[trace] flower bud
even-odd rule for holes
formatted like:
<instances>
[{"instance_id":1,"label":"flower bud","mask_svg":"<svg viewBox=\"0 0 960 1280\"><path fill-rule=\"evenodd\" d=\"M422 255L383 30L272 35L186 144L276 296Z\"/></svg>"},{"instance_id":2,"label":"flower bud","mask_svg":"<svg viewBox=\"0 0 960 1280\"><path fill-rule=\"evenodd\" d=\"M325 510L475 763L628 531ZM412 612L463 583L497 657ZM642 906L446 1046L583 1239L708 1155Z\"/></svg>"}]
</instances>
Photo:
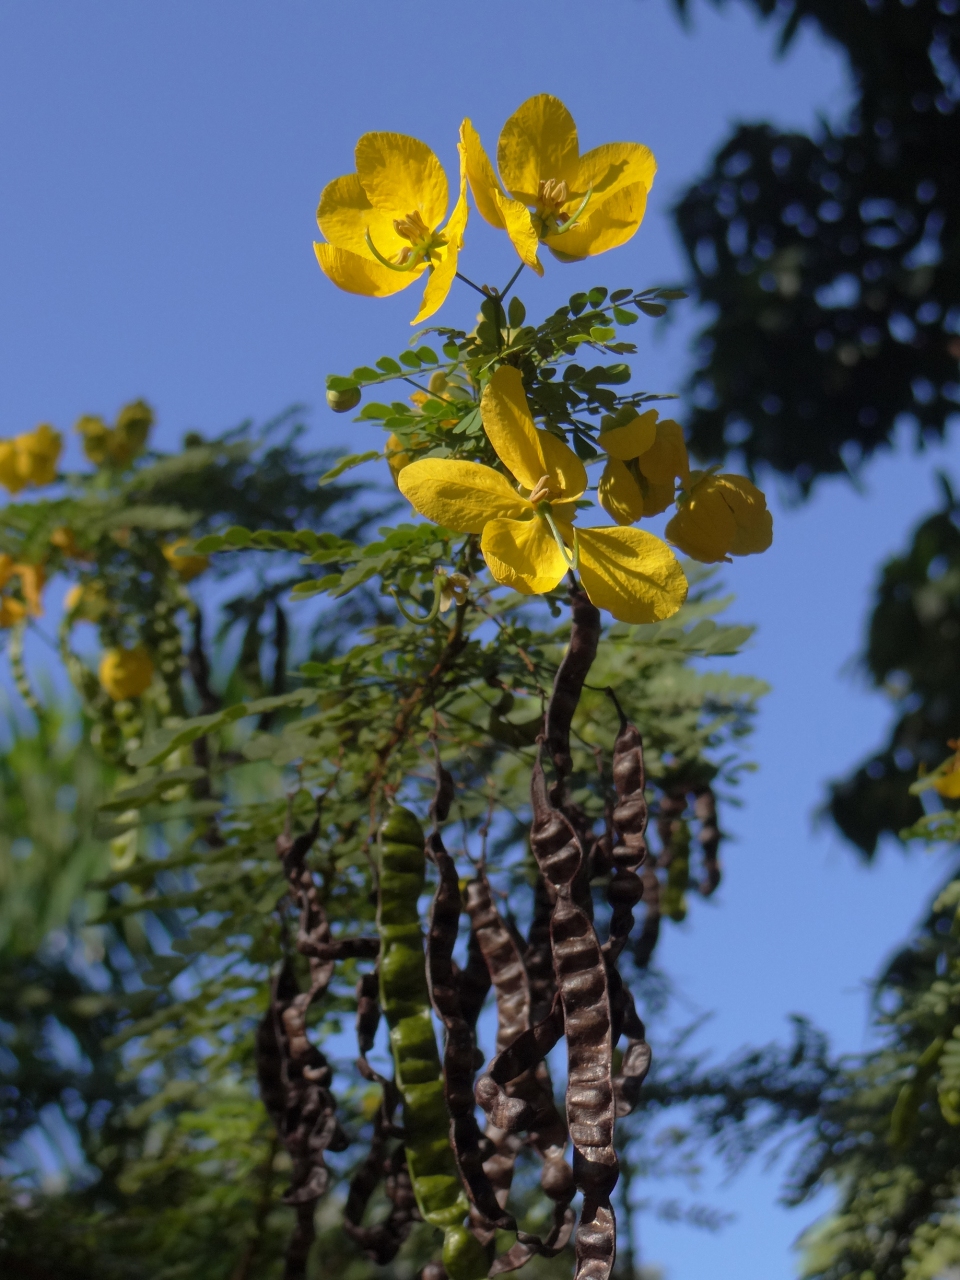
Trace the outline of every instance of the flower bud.
<instances>
[{"instance_id":1,"label":"flower bud","mask_svg":"<svg viewBox=\"0 0 960 1280\"><path fill-rule=\"evenodd\" d=\"M341 413L351 411L361 401L361 392L359 387L351 387L344 390L327 390L326 395L327 403L334 412Z\"/></svg>"}]
</instances>

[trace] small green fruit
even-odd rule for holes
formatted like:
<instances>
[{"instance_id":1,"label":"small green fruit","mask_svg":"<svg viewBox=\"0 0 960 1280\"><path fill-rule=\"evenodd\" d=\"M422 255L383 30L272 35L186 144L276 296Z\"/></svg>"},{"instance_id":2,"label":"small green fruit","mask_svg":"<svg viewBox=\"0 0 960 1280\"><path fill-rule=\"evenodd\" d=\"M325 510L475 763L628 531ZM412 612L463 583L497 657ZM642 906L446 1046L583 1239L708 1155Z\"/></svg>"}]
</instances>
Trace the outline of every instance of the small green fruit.
<instances>
[{"instance_id":1,"label":"small green fruit","mask_svg":"<svg viewBox=\"0 0 960 1280\"><path fill-rule=\"evenodd\" d=\"M352 410L361 401L361 390L357 387L352 387L346 390L327 390L326 395L327 403L334 412L342 413Z\"/></svg>"}]
</instances>

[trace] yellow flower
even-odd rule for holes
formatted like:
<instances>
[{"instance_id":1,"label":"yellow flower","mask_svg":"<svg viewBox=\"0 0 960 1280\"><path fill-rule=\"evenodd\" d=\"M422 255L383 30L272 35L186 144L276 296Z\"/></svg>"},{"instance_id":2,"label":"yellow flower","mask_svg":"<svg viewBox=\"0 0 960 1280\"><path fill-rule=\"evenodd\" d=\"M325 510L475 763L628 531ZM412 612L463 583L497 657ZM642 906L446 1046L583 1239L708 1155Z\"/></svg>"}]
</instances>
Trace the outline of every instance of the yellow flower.
<instances>
[{"instance_id":1,"label":"yellow flower","mask_svg":"<svg viewBox=\"0 0 960 1280\"><path fill-rule=\"evenodd\" d=\"M42 566L15 562L10 555L4 554L0 556L0 589L7 587L14 579L19 579L20 597L7 594L0 597L0 627L9 627L25 620L27 616L40 617L43 613L41 595L45 580L45 574Z\"/></svg>"},{"instance_id":2,"label":"yellow flower","mask_svg":"<svg viewBox=\"0 0 960 1280\"><path fill-rule=\"evenodd\" d=\"M98 622L110 607L105 586L102 582L94 580L83 584L77 584L70 588L64 598L64 610L75 621Z\"/></svg>"},{"instance_id":3,"label":"yellow flower","mask_svg":"<svg viewBox=\"0 0 960 1280\"><path fill-rule=\"evenodd\" d=\"M689 464L682 429L674 420L657 421L657 410L649 410L640 415L632 406L626 406L615 415L604 415L597 443L609 454L598 488L600 505L621 525L631 524L643 517L662 513L674 499L675 480L679 477L685 484L689 477Z\"/></svg>"},{"instance_id":4,"label":"yellow flower","mask_svg":"<svg viewBox=\"0 0 960 1280\"><path fill-rule=\"evenodd\" d=\"M154 419L152 409L143 401L135 401L125 406L118 415L115 426L110 427L100 417L87 415L78 420L75 429L83 438L83 446L86 457L97 466L108 464L119 467L127 467L143 449Z\"/></svg>"},{"instance_id":5,"label":"yellow flower","mask_svg":"<svg viewBox=\"0 0 960 1280\"><path fill-rule=\"evenodd\" d=\"M145 692L153 679L154 667L149 654L143 645L130 649L117 647L107 650L104 654L99 667L99 677L102 686L112 700L117 701L138 697Z\"/></svg>"},{"instance_id":6,"label":"yellow flower","mask_svg":"<svg viewBox=\"0 0 960 1280\"><path fill-rule=\"evenodd\" d=\"M11 628L24 620L27 613L26 606L16 598L4 595L0 600L0 628Z\"/></svg>"},{"instance_id":7,"label":"yellow flower","mask_svg":"<svg viewBox=\"0 0 960 1280\"><path fill-rule=\"evenodd\" d=\"M577 502L588 484L583 464L564 442L533 424L519 371L504 365L493 374L481 398L482 423L498 457L519 484L515 485L503 472L476 462L429 458L411 463L399 473L398 486L419 513L455 532L481 534L481 550L494 579L525 594L539 594L555 589L577 558L582 584L592 602L624 622L647 622L672 616L686 597L686 579L673 553L657 538L635 529L589 529L573 531Z\"/></svg>"},{"instance_id":8,"label":"yellow flower","mask_svg":"<svg viewBox=\"0 0 960 1280\"><path fill-rule=\"evenodd\" d=\"M480 214L495 227L506 230L523 262L542 274L536 248L541 240L561 262L579 260L625 244L640 226L657 165L649 148L637 143L608 143L581 155L575 122L562 101L545 93L525 101L505 123L498 142L497 159L504 192L471 121L465 119L460 132L469 183Z\"/></svg>"},{"instance_id":9,"label":"yellow flower","mask_svg":"<svg viewBox=\"0 0 960 1280\"><path fill-rule=\"evenodd\" d=\"M960 799L960 743L956 740L948 740L947 745L953 749L955 754L942 763L931 777L933 781L929 784L942 796L949 799Z\"/></svg>"},{"instance_id":10,"label":"yellow flower","mask_svg":"<svg viewBox=\"0 0 960 1280\"><path fill-rule=\"evenodd\" d=\"M10 440L0 442L0 483L14 495L28 484L43 485L52 483L56 478L56 468L62 446L62 437L50 424L41 424L32 432L22 434Z\"/></svg>"},{"instance_id":11,"label":"yellow flower","mask_svg":"<svg viewBox=\"0 0 960 1280\"><path fill-rule=\"evenodd\" d=\"M193 540L186 538L181 538L165 545L161 548L163 556L179 579L184 583L188 583L204 572L209 566L210 561L208 555L192 555L182 556L177 553L182 549L191 545Z\"/></svg>"},{"instance_id":12,"label":"yellow flower","mask_svg":"<svg viewBox=\"0 0 960 1280\"><path fill-rule=\"evenodd\" d=\"M772 544L772 518L763 493L744 477L733 474L716 474L693 471L687 492L681 495L677 512L667 525L666 536L684 553L699 561L712 563L727 559L729 555L747 555L764 551Z\"/></svg>"},{"instance_id":13,"label":"yellow flower","mask_svg":"<svg viewBox=\"0 0 960 1280\"><path fill-rule=\"evenodd\" d=\"M467 218L466 183L462 150L459 197L445 228L439 229L448 207L448 181L439 161L427 144L406 135L391 133L366 133L359 139L355 152L356 172L333 180L323 189L317 212L318 225L326 241L313 245L321 269L337 286L346 291L372 297L387 297L409 286L426 271L430 271L415 325L435 313L445 300L454 279Z\"/></svg>"},{"instance_id":14,"label":"yellow flower","mask_svg":"<svg viewBox=\"0 0 960 1280\"><path fill-rule=\"evenodd\" d=\"M67 526L56 527L51 533L50 540L51 545L60 550L65 558L83 561L87 561L91 558L78 544L73 530Z\"/></svg>"}]
</instances>

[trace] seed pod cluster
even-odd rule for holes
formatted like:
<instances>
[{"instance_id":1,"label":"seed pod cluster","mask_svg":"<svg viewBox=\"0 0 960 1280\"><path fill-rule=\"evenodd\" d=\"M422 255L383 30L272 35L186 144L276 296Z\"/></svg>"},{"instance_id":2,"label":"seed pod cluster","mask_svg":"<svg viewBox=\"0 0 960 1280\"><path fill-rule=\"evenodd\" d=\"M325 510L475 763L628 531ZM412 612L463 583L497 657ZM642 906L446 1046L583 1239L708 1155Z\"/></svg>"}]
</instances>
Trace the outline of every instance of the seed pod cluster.
<instances>
[{"instance_id":1,"label":"seed pod cluster","mask_svg":"<svg viewBox=\"0 0 960 1280\"><path fill-rule=\"evenodd\" d=\"M655 861L648 856L646 784L641 736L615 703L620 717L601 834L569 793L571 724L597 649L600 615L581 592L574 590L571 641L557 673L531 777L533 904L526 938L498 907L484 857L464 884L441 833L454 793L453 779L437 758L432 830L427 837L414 813L394 803L379 831L376 938L332 938L318 887L304 861L320 824L295 840L284 834L277 846L298 918L296 949L309 963L310 987L300 992L289 956L280 969L258 1043L262 1097L290 1153L294 1171L288 1198L299 1216L288 1255L288 1280L301 1276L313 1232L313 1207L329 1181L322 1153L346 1145L330 1090L331 1069L306 1034L306 1012L328 987L338 959L375 961L357 984L357 1070L381 1091L368 1150L354 1171L344 1211L345 1231L374 1263L388 1265L419 1219L443 1232L442 1253L422 1270L423 1280L480 1280L517 1270L536 1255L554 1257L574 1241L577 1280L610 1280L616 1253L616 1225L611 1197L619 1175L614 1125L637 1105L652 1056L632 994L619 975L618 960L628 947L638 962L647 963L657 941L662 900L676 914L676 898L689 888L687 812L692 799L703 863L699 892L709 894L720 880L715 800L709 786L674 781L662 791L656 814L661 850ZM525 1146L541 1158L540 1188L552 1205L552 1219L543 1238L519 1229L508 1204L518 1155ZM476 1022L491 991L497 1018L495 1053L484 1069L477 1044ZM387 1023L395 1078L382 1077L368 1062L382 1014ZM562 1042L567 1060L565 1108L556 1106L547 1057ZM390 1206L384 1219L363 1222L374 1191L382 1185ZM597 932L592 885L607 897L610 926ZM418 911L430 866L435 889L425 931ZM469 925L464 967L453 959L464 914ZM634 936L634 911L642 899L646 909L639 937ZM514 1237L497 1257L493 1251L498 1230ZM578 1223L571 1203L578 1191L584 1200ZM477 1124L476 1104L487 1116L483 1134ZM432 1014L444 1029L438 1050Z\"/></svg>"},{"instance_id":2,"label":"seed pod cluster","mask_svg":"<svg viewBox=\"0 0 960 1280\"><path fill-rule=\"evenodd\" d=\"M417 904L425 882L425 840L419 822L409 810L395 805L381 829L378 922L381 944L379 972L381 1005L388 1024L398 1087L402 1101L407 1166L422 1219L444 1230L443 1264L451 1280L482 1280L488 1269L486 1250L463 1223L470 1206L462 1186L450 1141L450 1125L440 1061L431 1020L422 931Z\"/></svg>"}]
</instances>

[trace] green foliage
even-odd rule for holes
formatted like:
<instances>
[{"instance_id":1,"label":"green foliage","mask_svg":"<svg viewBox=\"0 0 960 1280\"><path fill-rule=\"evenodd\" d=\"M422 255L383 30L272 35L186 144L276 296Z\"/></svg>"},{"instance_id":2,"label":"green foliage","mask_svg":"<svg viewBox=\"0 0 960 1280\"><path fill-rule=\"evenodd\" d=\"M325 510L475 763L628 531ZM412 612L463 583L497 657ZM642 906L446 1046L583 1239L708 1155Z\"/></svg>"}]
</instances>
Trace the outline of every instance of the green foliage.
<instances>
[{"instance_id":1,"label":"green foliage","mask_svg":"<svg viewBox=\"0 0 960 1280\"><path fill-rule=\"evenodd\" d=\"M913 532L906 552L891 559L881 568L863 662L873 684L892 700L897 716L885 745L860 765L846 780L833 784L829 805L831 815L844 834L869 857L873 854L881 833L896 834L920 820L923 812L920 799L909 791L919 768L932 769L948 755L947 743L960 725L960 665L957 642L960 631L960 533L957 526L958 506L945 479L943 508L922 521Z\"/></svg>"},{"instance_id":2,"label":"green foliage","mask_svg":"<svg viewBox=\"0 0 960 1280\"><path fill-rule=\"evenodd\" d=\"M312 1273L369 1277L373 1267L338 1225L348 1182L369 1147L378 1091L357 1068L349 1034L363 962L347 949L328 987L303 1007L306 1037L332 1064L341 1137L329 1146L332 1187L316 1212L283 1205L284 1187L305 1185L285 1129L278 1140L263 1038L279 981L316 982L315 964L290 941L300 927L281 850L320 816L306 871L334 946L359 936L364 957L377 933L373 840L382 816L399 801L423 815L432 786L434 747L453 777L461 874L485 848L491 882L526 927L536 869L527 846L530 776L546 703L570 634L564 587L541 599L506 592L488 573L477 538L423 523L385 525L371 538L366 510L337 479L370 454L333 460L300 452L295 429L278 442L275 427L260 439L243 430L210 442L191 435L180 454L105 455L94 473L67 477L55 498L8 505L0 519L0 549L70 577L84 592L66 611L59 646L91 730L63 767L74 770L93 744L102 772L98 817L64 833L69 858L97 876L67 937L90 951L81 963L37 951L33 979L15 957L9 965L10 1077L14 1139L58 1110L77 1131L83 1162L63 1197L45 1196L20 1161L26 1199L4 1204L3 1244L12 1261L31 1257L66 1274L93 1266L105 1276L209 1280L277 1275L290 1229L321 1232ZM619 726L610 688L644 735L648 797L655 807L668 795L680 822L694 793L736 787L761 683L713 670L706 660L739 652L751 630L722 623L710 573L693 568L691 598L675 617L653 626L607 626L574 720L569 795L588 832L606 820L611 752ZM521 369L535 414L590 459L601 416L656 397L624 389L631 371L621 360L589 366L584 353L620 357L634 348L616 340L616 327L662 313L670 291L577 294L539 328L528 326L522 302L486 299L475 332L439 331L444 357L423 346L329 382L341 408L359 388L428 372L411 401L361 411L399 437L408 455L490 457L477 403L490 369L506 361ZM100 648L142 646L155 667L152 683L134 696L117 696L95 672L79 628L94 626ZM681 920L690 894L716 885L692 844L662 870L669 919ZM435 1249L429 1223L419 1224L396 1258L398 1275L413 1273ZM534 1180L520 1163L517 1186L525 1223L540 1230ZM66 1076L55 1043L66 1032L81 1046L81 1065ZM636 987L651 950L625 962ZM23 992L58 989L35 1011ZM389 518L390 502L377 493L378 519ZM611 910L598 885L597 918ZM216 579L216 606L202 585ZM41 709L41 736L53 732ZM55 1216L56 1244L45 1242Z\"/></svg>"},{"instance_id":3,"label":"green foliage","mask_svg":"<svg viewBox=\"0 0 960 1280\"><path fill-rule=\"evenodd\" d=\"M734 448L750 467L772 465L805 493L818 476L854 470L878 449L891 443L895 424L904 413L912 420L918 444L942 437L956 406L960 275L955 251L960 199L955 157L960 147L957 82L960 27L952 5L925 0L912 4L839 0L750 0L755 10L782 23L782 41L787 44L803 21L812 22L847 54L857 97L849 118L836 130L823 123L813 138L759 124L740 125L718 151L710 169L680 200L675 214L693 272L695 297L714 308L715 317L700 336L700 366L689 386L695 407L690 422L692 448L705 458L720 458Z\"/></svg>"}]
</instances>

